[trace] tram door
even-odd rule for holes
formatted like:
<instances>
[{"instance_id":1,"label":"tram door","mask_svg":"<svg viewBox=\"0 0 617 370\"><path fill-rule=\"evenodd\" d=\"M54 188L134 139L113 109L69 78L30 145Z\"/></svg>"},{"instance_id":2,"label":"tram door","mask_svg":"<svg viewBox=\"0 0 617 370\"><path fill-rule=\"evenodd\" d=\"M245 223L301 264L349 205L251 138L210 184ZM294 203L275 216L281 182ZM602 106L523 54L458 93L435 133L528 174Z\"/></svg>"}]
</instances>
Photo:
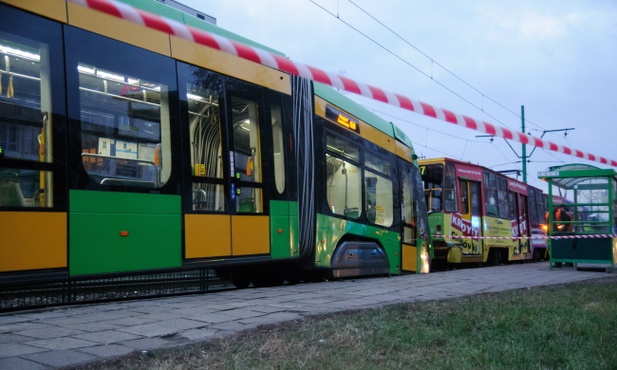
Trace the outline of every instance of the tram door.
<instances>
[{"instance_id":1,"label":"tram door","mask_svg":"<svg viewBox=\"0 0 617 370\"><path fill-rule=\"evenodd\" d=\"M458 226L465 238L462 239L463 245L463 250L468 254L477 255L483 253L482 244L482 240L479 238L481 221L480 183L465 179L459 179L460 197L460 211L461 219Z\"/></svg>"},{"instance_id":2,"label":"tram door","mask_svg":"<svg viewBox=\"0 0 617 370\"><path fill-rule=\"evenodd\" d=\"M430 264L428 239L428 221L426 207L423 201L423 188L419 177L418 168L400 160L402 190L401 205L403 219L402 220L402 242L401 265L403 271L412 271L420 273L427 273L430 269Z\"/></svg>"},{"instance_id":3,"label":"tram door","mask_svg":"<svg viewBox=\"0 0 617 370\"><path fill-rule=\"evenodd\" d=\"M413 185L411 177L410 167L402 163L401 179L402 185L402 210L403 218L402 222L403 226L402 249L402 271L416 271L418 264L416 241L416 235L414 206Z\"/></svg>"},{"instance_id":4,"label":"tram door","mask_svg":"<svg viewBox=\"0 0 617 370\"><path fill-rule=\"evenodd\" d=\"M232 96L230 119L232 134L232 148L229 154L231 175L230 196L232 208L231 227L231 249L232 255L266 254L270 251L269 228L269 219L266 214L264 195L264 173L262 143L261 144L263 134L260 128L260 119L259 104L255 100Z\"/></svg>"},{"instance_id":5,"label":"tram door","mask_svg":"<svg viewBox=\"0 0 617 370\"><path fill-rule=\"evenodd\" d=\"M524 195L512 192L510 192L509 195L510 209L512 225L512 235L517 238L514 241L514 254L518 255L530 253L530 231L528 219L528 197Z\"/></svg>"},{"instance_id":6,"label":"tram door","mask_svg":"<svg viewBox=\"0 0 617 370\"><path fill-rule=\"evenodd\" d=\"M241 82L214 72L182 65L180 71L181 91L188 104L188 130L184 134L190 148L191 196L186 199L184 258L189 259L270 254L270 208L265 195L268 181L273 181L273 152L278 151L271 144L271 130L267 130L266 122L267 114L261 88Z\"/></svg>"}]
</instances>

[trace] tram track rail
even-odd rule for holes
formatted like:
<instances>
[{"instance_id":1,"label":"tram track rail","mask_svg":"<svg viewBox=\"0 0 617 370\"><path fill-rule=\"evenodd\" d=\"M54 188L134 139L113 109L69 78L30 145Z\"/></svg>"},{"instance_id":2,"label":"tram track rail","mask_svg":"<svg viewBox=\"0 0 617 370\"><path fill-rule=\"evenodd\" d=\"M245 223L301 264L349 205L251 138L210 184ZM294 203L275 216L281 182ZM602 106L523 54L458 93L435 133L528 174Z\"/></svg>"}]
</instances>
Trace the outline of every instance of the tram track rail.
<instances>
[{"instance_id":1,"label":"tram track rail","mask_svg":"<svg viewBox=\"0 0 617 370\"><path fill-rule=\"evenodd\" d=\"M228 280L218 277L212 269L196 269L198 270L170 272L101 278L102 277L84 279L57 281L46 283L38 282L16 286L3 287L0 291L0 313L81 304L99 303L165 297L227 290L235 288Z\"/></svg>"}]
</instances>

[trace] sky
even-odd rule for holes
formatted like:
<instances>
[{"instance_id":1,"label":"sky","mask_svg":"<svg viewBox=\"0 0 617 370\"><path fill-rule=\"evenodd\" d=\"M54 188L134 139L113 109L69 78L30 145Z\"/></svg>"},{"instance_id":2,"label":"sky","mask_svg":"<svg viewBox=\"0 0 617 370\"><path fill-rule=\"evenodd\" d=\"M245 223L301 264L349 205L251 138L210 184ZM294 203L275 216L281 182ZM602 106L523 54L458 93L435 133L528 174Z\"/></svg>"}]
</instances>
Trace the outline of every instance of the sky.
<instances>
[{"instance_id":1,"label":"sky","mask_svg":"<svg viewBox=\"0 0 617 370\"><path fill-rule=\"evenodd\" d=\"M483 121L521 132L521 107L524 106L525 131L535 137L617 161L617 119L614 111L617 106L617 0L520 0L514 1L496 0L383 0L379 1L367 0L178 0L184 4L216 18L218 26L280 51L293 61L309 65ZM428 158L449 157L482 165L499 171L522 170L522 149L520 143L483 137L484 133L466 129L347 92L349 97L402 128L411 139L419 156ZM528 146L527 182L546 191L546 183L537 179L537 174L551 166L573 163L583 163L605 168L609 166L558 153Z\"/></svg>"}]
</instances>

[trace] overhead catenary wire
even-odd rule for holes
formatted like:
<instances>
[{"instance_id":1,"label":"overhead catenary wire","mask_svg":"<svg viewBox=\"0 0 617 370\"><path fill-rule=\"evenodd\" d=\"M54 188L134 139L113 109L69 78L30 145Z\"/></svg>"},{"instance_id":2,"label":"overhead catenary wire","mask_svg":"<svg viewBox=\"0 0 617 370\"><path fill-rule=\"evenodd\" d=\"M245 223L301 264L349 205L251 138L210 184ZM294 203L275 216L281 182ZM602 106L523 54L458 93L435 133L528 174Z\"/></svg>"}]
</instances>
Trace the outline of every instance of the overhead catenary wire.
<instances>
[{"instance_id":1,"label":"overhead catenary wire","mask_svg":"<svg viewBox=\"0 0 617 370\"><path fill-rule=\"evenodd\" d=\"M429 60L431 64L431 71L430 75L411 63L382 44L357 27L342 19L338 0L336 14L334 14L323 7L314 0L308 0L312 3L325 12L334 17L345 25L375 44L418 72L431 80L472 106L503 125L507 126L492 114L485 110L484 103L485 99L491 102L522 120L520 114L510 109L503 104L492 98L450 70L423 51L414 45L397 32L352 0L346 0L351 4L368 17L392 34L397 38ZM435 65L437 66L481 96L481 106L476 105L435 78L433 69ZM460 157L462 159L467 149L467 141ZM544 129L535 123L525 119L525 122ZM500 151L497 147L494 147L501 155L505 157L504 153Z\"/></svg>"},{"instance_id":2,"label":"overhead catenary wire","mask_svg":"<svg viewBox=\"0 0 617 370\"><path fill-rule=\"evenodd\" d=\"M314 0L308 0L312 3L347 26L402 62L436 83L443 88L471 106L477 109L495 121L507 127L509 127L493 115L484 110L483 107L476 104L435 78L434 76L423 71L418 67L394 52L367 34L340 17L337 9L337 14L335 14L325 8ZM404 41L409 45L431 60L431 62L439 66L471 88L481 94L482 97L487 96L442 66L427 55L408 42ZM384 27L402 39L400 36L392 31L384 25ZM383 25L383 24L371 16L369 15L371 18L376 20L379 24ZM517 114L506 108L509 112ZM497 103L498 105L503 107L501 104ZM489 98L489 100L494 101L494 100Z\"/></svg>"},{"instance_id":3,"label":"overhead catenary wire","mask_svg":"<svg viewBox=\"0 0 617 370\"><path fill-rule=\"evenodd\" d=\"M484 98L485 98L520 119L523 117L517 112L512 110L503 104L492 98L472 85L443 65L418 48L382 22L374 17L363 9L355 4L352 0L347 0L386 29L405 43L424 56L431 61L431 66L436 65L474 91L481 95L482 101L482 106L480 110L487 114L484 109ZM538 124L525 118L525 123L533 125L541 129L539 131L545 130L545 128ZM429 78L433 79L433 72Z\"/></svg>"},{"instance_id":4,"label":"overhead catenary wire","mask_svg":"<svg viewBox=\"0 0 617 370\"><path fill-rule=\"evenodd\" d=\"M341 22L360 34L408 65L423 75L429 78L474 107L478 109L488 116L503 124L503 123L487 112L484 108L484 100L485 98L499 107L521 119L521 115L486 94L456 74L439 62L406 39L404 37L352 0L346 0L351 4L382 27L409 46L426 58L431 61L431 75L427 74L419 68L413 65L383 45L342 19L339 4L337 0L337 13L334 15L314 0L308 0L312 3L327 13L334 16ZM434 64L480 95L482 99L482 106L475 105L434 78L433 68ZM525 118L525 123L533 125L541 129L530 129L536 131L546 131L543 127ZM553 158L558 159L550 153L549 153Z\"/></svg>"},{"instance_id":5,"label":"overhead catenary wire","mask_svg":"<svg viewBox=\"0 0 617 370\"><path fill-rule=\"evenodd\" d=\"M482 99L482 106L472 105L484 112L493 119L495 118L484 111L484 100L485 98L501 108L517 117L521 119L520 114L512 110L503 104L492 98L450 70L413 44L397 32L380 20L378 19L369 12L351 0L346 0L389 32L422 55L431 61L431 67L435 65L480 95ZM417 71L434 80L432 70L430 76L423 72L418 68L414 67ZM541 128L541 126L527 120L525 121ZM314 3L314 0L309 0Z\"/></svg>"}]
</instances>

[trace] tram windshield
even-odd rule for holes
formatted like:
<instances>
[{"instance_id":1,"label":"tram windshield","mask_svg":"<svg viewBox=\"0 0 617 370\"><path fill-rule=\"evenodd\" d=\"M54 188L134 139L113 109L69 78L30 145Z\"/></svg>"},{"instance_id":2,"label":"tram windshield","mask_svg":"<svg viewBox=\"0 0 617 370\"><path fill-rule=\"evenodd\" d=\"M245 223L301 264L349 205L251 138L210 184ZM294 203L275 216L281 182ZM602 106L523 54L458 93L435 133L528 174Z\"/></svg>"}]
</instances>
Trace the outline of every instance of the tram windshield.
<instances>
[{"instance_id":1,"label":"tram windshield","mask_svg":"<svg viewBox=\"0 0 617 370\"><path fill-rule=\"evenodd\" d=\"M423 166L422 178L424 182L424 189L426 202L429 212L436 212L440 211L453 212L457 212L456 191L456 173L454 165L448 163L444 165L440 164L429 165Z\"/></svg>"}]
</instances>

